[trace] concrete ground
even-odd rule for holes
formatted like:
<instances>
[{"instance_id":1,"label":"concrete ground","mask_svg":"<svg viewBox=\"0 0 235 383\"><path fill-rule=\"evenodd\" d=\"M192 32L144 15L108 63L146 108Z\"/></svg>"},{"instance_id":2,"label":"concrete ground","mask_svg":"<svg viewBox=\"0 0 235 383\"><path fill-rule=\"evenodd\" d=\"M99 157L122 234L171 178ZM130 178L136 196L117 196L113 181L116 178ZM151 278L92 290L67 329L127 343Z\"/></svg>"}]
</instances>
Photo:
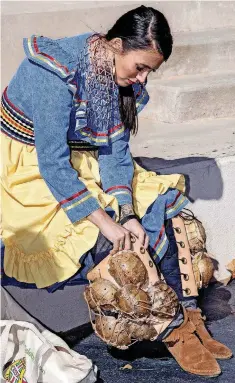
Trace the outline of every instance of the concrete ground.
<instances>
[{"instance_id":1,"label":"concrete ground","mask_svg":"<svg viewBox=\"0 0 235 383\"><path fill-rule=\"evenodd\" d=\"M184 159L190 157L193 162L207 158L215 160L222 157L231 157L235 155L235 118L223 118L198 120L173 124L157 122L151 120L140 116L139 121L139 128L137 136L131 136L131 151L133 156L136 157L162 158L171 161L178 159ZM167 166L172 165L168 162Z\"/></svg>"},{"instance_id":2,"label":"concrete ground","mask_svg":"<svg viewBox=\"0 0 235 383\"><path fill-rule=\"evenodd\" d=\"M145 382L152 383L159 382L163 383L196 382L202 382L207 379L192 375L183 371L161 343L153 342L144 342L135 345L130 349L126 351L122 351L109 347L92 333L86 337L86 333L89 333L90 328L84 326L71 333L67 333L66 340L72 344L74 349L78 352L84 354L93 360L99 368L100 372L99 383L105 382L106 383L116 382L121 383L140 383ZM210 286L200 297L200 306L207 317L207 322L209 329L217 340L223 342L235 352L235 338L234 334L235 330L235 280L226 287L218 284ZM222 375L212 380L217 383L229 383L234 382L235 370L235 357L230 360L219 361L222 371ZM126 364L130 364L133 369L122 369ZM85 339L78 340L82 335Z\"/></svg>"}]
</instances>

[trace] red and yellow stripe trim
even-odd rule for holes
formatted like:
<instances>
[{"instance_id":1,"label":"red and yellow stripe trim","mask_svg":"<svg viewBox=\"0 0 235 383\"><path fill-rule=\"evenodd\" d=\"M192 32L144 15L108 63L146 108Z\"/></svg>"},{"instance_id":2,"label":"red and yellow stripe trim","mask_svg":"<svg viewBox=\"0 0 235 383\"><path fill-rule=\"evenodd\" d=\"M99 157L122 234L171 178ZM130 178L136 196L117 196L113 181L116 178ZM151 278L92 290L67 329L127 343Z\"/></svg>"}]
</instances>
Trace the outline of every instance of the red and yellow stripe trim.
<instances>
[{"instance_id":1,"label":"red and yellow stripe trim","mask_svg":"<svg viewBox=\"0 0 235 383\"><path fill-rule=\"evenodd\" d=\"M85 188L84 189L74 194L68 198L61 201L60 200L60 204L61 206L71 201L85 193L89 191L87 190L89 189Z\"/></svg>"},{"instance_id":2,"label":"red and yellow stripe trim","mask_svg":"<svg viewBox=\"0 0 235 383\"><path fill-rule=\"evenodd\" d=\"M32 57L34 57L50 66L51 68L55 68L60 72L63 77L67 77L70 72L68 68L60 63L54 58L43 52L39 50L37 42L37 40L39 36L33 36L29 38L28 37L27 45L30 53Z\"/></svg>"},{"instance_id":3,"label":"red and yellow stripe trim","mask_svg":"<svg viewBox=\"0 0 235 383\"><path fill-rule=\"evenodd\" d=\"M154 258L159 255L165 245L167 241L167 237L165 233L163 239L161 243L155 252L154 257Z\"/></svg>"},{"instance_id":4,"label":"red and yellow stripe trim","mask_svg":"<svg viewBox=\"0 0 235 383\"><path fill-rule=\"evenodd\" d=\"M179 192L176 197L174 201L170 204L166 206L166 215L168 215L177 210L181 207L182 203L183 205L186 199L186 197L185 197Z\"/></svg>"},{"instance_id":5,"label":"red and yellow stripe trim","mask_svg":"<svg viewBox=\"0 0 235 383\"><path fill-rule=\"evenodd\" d=\"M165 231L165 229L164 224L161 229L157 240L153 247L153 249L157 249L156 248L160 242Z\"/></svg>"},{"instance_id":6,"label":"red and yellow stripe trim","mask_svg":"<svg viewBox=\"0 0 235 383\"><path fill-rule=\"evenodd\" d=\"M132 193L131 187L130 189L128 186L124 185L117 185L112 187L111 187L106 190L105 193L108 193L115 190L119 190L122 189L129 193ZM112 194L114 194L113 192Z\"/></svg>"},{"instance_id":7,"label":"red and yellow stripe trim","mask_svg":"<svg viewBox=\"0 0 235 383\"><path fill-rule=\"evenodd\" d=\"M84 189L63 200L61 202L60 200L60 205L63 209L64 211L68 211L83 203L93 196L92 195L88 190L89 189L85 188ZM79 197L80 197L83 196L80 199L72 203L67 206L62 206L64 205L72 201L73 201ZM90 194L87 194L88 193ZM87 195L84 195L85 194Z\"/></svg>"},{"instance_id":8,"label":"red and yellow stripe trim","mask_svg":"<svg viewBox=\"0 0 235 383\"><path fill-rule=\"evenodd\" d=\"M166 237L165 228L163 224L159 234L158 238L153 247L154 251L157 247L157 250L155 251L154 258L159 255L159 254L163 248L167 240L167 235Z\"/></svg>"},{"instance_id":9,"label":"red and yellow stripe trim","mask_svg":"<svg viewBox=\"0 0 235 383\"><path fill-rule=\"evenodd\" d=\"M13 119L11 114L3 107L3 104L1 107L1 115L4 121L9 124L13 127L17 129L17 131L22 131L20 132L25 133L33 137L34 137L34 132L30 129L26 128L22 123L20 123L14 119Z\"/></svg>"},{"instance_id":10,"label":"red and yellow stripe trim","mask_svg":"<svg viewBox=\"0 0 235 383\"><path fill-rule=\"evenodd\" d=\"M33 130L32 126L33 124L31 120L26 117L23 111L22 111L12 103L9 99L7 95L7 91L8 87L6 87L3 93L2 98L2 103L3 107L5 104L6 106L7 113L11 115L12 117L16 119L16 117L11 114L11 112L19 117L20 121L22 118L25 122L25 126L29 126L27 124L31 125L31 129ZM24 123L23 124L24 126Z\"/></svg>"},{"instance_id":11,"label":"red and yellow stripe trim","mask_svg":"<svg viewBox=\"0 0 235 383\"><path fill-rule=\"evenodd\" d=\"M93 196L90 194L88 195L83 197L81 200L77 201L71 205L68 206L62 209L65 211L68 211L77 206L83 203L87 200Z\"/></svg>"},{"instance_id":12,"label":"red and yellow stripe trim","mask_svg":"<svg viewBox=\"0 0 235 383\"><path fill-rule=\"evenodd\" d=\"M125 128L122 122L119 124L109 129L108 133L103 132L103 133L96 132L91 129L92 128L86 127L84 128L79 131L80 134L91 138L92 141L106 143L108 140L108 138L112 138L123 132Z\"/></svg>"}]
</instances>

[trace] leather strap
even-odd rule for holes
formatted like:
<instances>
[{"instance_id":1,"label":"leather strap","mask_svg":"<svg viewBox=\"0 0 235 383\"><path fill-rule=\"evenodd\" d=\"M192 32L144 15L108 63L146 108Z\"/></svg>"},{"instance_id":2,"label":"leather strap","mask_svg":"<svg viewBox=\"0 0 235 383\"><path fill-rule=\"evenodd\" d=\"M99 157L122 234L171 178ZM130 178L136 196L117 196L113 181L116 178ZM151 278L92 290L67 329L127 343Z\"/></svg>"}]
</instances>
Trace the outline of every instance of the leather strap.
<instances>
[{"instance_id":1,"label":"leather strap","mask_svg":"<svg viewBox=\"0 0 235 383\"><path fill-rule=\"evenodd\" d=\"M191 255L188 241L183 219L179 216L175 216L177 217L172 218L173 227L178 249L178 254L179 264L181 275L181 279L183 292L183 296L186 297L194 296L198 296L198 291L193 271Z\"/></svg>"}]
</instances>

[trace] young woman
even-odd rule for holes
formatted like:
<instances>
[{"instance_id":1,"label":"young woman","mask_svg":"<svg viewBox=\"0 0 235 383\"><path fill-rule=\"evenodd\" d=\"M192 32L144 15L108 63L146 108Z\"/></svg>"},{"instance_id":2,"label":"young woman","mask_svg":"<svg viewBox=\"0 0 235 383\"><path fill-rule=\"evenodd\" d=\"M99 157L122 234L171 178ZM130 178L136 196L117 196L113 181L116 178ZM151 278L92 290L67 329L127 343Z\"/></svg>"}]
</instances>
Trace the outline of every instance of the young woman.
<instances>
[{"instance_id":1,"label":"young woman","mask_svg":"<svg viewBox=\"0 0 235 383\"><path fill-rule=\"evenodd\" d=\"M179 298L185 308L172 323L164 339L169 349L184 369L197 374L214 376L220 374L220 369L213 356L231 357L230 350L210 338L214 348L211 354L195 336L196 329L190 320L188 310L194 311L203 327L200 312L196 310L196 297L188 291L188 298L183 292L175 239L171 220L187 205L187 198L182 193L184 189L184 178L179 175L161 176L143 169L133 161L129 148L130 133L137 133L137 115L148 102L148 95L145 87L149 73L158 69L162 63L168 59L172 51L172 38L169 26L163 14L153 8L142 6L125 13L105 35L91 33L56 40L34 36L23 40L26 57L2 95L2 146L4 162L2 180L4 263L3 284L11 283L24 287L46 288L51 292L67 283L81 283L86 277L87 270L97 263L113 249L130 249L130 233L134 233L149 251L155 262L159 264L167 283L177 290ZM193 275L189 273L187 277L193 283Z\"/></svg>"}]
</instances>

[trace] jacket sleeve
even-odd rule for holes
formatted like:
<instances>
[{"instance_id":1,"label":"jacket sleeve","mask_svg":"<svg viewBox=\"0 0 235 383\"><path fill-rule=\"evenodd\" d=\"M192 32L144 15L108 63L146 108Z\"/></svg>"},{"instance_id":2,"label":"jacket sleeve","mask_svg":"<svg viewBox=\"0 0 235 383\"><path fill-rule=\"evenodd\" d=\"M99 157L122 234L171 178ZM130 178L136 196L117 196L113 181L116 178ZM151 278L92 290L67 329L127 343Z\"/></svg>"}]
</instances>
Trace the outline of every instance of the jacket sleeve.
<instances>
[{"instance_id":1,"label":"jacket sleeve","mask_svg":"<svg viewBox=\"0 0 235 383\"><path fill-rule=\"evenodd\" d=\"M129 130L125 130L125 135L121 138L111 143L107 147L103 146L99 148L99 155L98 160L101 179L103 190L107 193L113 195L117 198L119 205L128 204L132 204L132 183L134 171L134 167L132 158L129 147L129 141L130 135Z\"/></svg>"},{"instance_id":2,"label":"jacket sleeve","mask_svg":"<svg viewBox=\"0 0 235 383\"><path fill-rule=\"evenodd\" d=\"M51 192L65 212L72 223L80 220L101 207L97 201L88 190L83 182L79 178L79 174L73 168L70 162L70 149L67 143L67 133L69 125L71 108L72 108L72 96L65 83L55 74L37 65L32 64L32 101L33 119L35 134L35 142L37 153L40 172L47 185Z\"/></svg>"}]
</instances>

